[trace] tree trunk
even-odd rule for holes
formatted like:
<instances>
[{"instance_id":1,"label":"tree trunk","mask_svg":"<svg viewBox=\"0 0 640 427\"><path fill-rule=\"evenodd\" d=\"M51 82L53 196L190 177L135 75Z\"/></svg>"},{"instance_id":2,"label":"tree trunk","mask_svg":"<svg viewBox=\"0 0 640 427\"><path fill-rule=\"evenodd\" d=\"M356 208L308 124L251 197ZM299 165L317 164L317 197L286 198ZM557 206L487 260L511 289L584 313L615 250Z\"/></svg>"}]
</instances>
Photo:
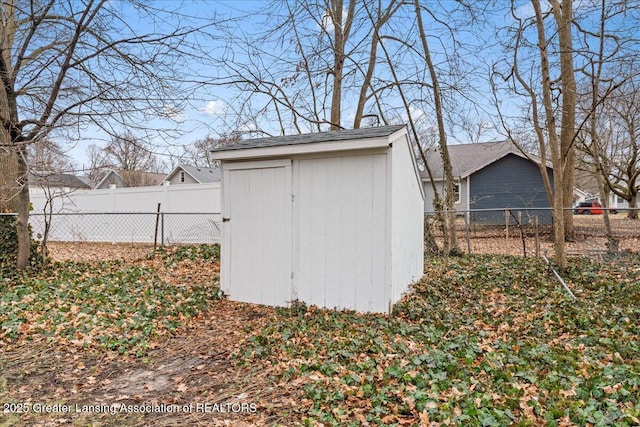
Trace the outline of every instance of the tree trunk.
<instances>
[{"instance_id":1,"label":"tree trunk","mask_svg":"<svg viewBox=\"0 0 640 427\"><path fill-rule=\"evenodd\" d=\"M419 0L414 0L418 30L423 49L424 59L429 71L432 82L432 86L436 116L438 127L439 143L439 147L443 165L445 182L444 213L443 217L444 219L445 237L444 248L445 253L452 254L458 252L458 248L455 225L456 218L455 209L455 202L454 179L452 171L452 167L447 144L447 136L444 121L444 116L439 82L436 70L432 60L423 24L421 12L421 8Z\"/></svg>"},{"instance_id":2,"label":"tree trunk","mask_svg":"<svg viewBox=\"0 0 640 427\"><path fill-rule=\"evenodd\" d=\"M638 219L638 192L636 191L632 193L631 198L629 202L629 208L627 216L630 219Z\"/></svg>"},{"instance_id":3,"label":"tree trunk","mask_svg":"<svg viewBox=\"0 0 640 427\"><path fill-rule=\"evenodd\" d=\"M603 220L605 228L605 233L607 240L606 244L607 252L611 254L619 252L619 241L614 235L612 231L610 218L609 203L610 192L605 183L603 179L599 179L599 194L604 208L603 213ZM597 163L600 164L599 160Z\"/></svg>"},{"instance_id":4,"label":"tree trunk","mask_svg":"<svg viewBox=\"0 0 640 427\"><path fill-rule=\"evenodd\" d=\"M349 6L347 18L343 20L343 10L344 4L343 0L333 0L331 3L331 17L333 21L334 29L334 47L333 51L334 57L334 61L332 73L333 75L333 85L331 105L330 130L338 130L342 129L341 122L341 102L344 62L346 57L345 50L346 42L349 36L350 28L355 7L355 1L351 0Z\"/></svg>"},{"instance_id":5,"label":"tree trunk","mask_svg":"<svg viewBox=\"0 0 640 427\"><path fill-rule=\"evenodd\" d=\"M572 12L573 8L572 0L562 0L562 5L556 0L551 1L558 32L560 63L561 72L560 77L562 85L562 114L560 138L560 147L563 164L561 175L563 186L562 206L569 209L572 205L573 198L575 155L575 142L576 132L575 127L576 105L576 85L573 55L572 26L573 16ZM573 217L571 210L567 209L564 213L564 231L566 240L574 240Z\"/></svg>"},{"instance_id":6,"label":"tree trunk","mask_svg":"<svg viewBox=\"0 0 640 427\"><path fill-rule=\"evenodd\" d=\"M0 147L0 212L18 212L17 201L18 186L16 185L17 173L17 168L18 168L15 157L9 148ZM2 138L3 143L8 139Z\"/></svg>"},{"instance_id":7,"label":"tree trunk","mask_svg":"<svg viewBox=\"0 0 640 427\"><path fill-rule=\"evenodd\" d=\"M563 268L566 264L565 240L564 219L564 213L562 192L558 191L558 187L562 187L562 183L554 180L554 185L555 189L554 194L553 217L554 239L554 257L557 264Z\"/></svg>"},{"instance_id":8,"label":"tree trunk","mask_svg":"<svg viewBox=\"0 0 640 427\"><path fill-rule=\"evenodd\" d=\"M27 155L25 146L21 146L16 148L17 161L18 165L18 181L20 185L20 190L18 194L17 207L18 214L17 221L18 250L16 270L22 270L28 265L31 254L31 237L28 223L29 219L30 203L28 181L28 172Z\"/></svg>"}]
</instances>

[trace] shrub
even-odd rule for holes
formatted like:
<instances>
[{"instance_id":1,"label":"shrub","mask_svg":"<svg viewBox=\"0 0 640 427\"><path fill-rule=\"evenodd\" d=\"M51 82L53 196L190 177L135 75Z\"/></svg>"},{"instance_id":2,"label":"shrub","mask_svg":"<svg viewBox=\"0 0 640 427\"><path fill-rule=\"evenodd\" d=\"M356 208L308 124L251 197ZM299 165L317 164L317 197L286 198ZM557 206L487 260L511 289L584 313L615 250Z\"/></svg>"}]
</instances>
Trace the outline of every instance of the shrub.
<instances>
[{"instance_id":1,"label":"shrub","mask_svg":"<svg viewBox=\"0 0 640 427\"><path fill-rule=\"evenodd\" d=\"M15 267L17 259L18 240L16 226L16 215L0 215L0 274L15 272ZM32 239L31 248L31 256L29 266L33 268L41 264L41 258L38 252L38 243ZM29 230L31 233L31 226Z\"/></svg>"}]
</instances>

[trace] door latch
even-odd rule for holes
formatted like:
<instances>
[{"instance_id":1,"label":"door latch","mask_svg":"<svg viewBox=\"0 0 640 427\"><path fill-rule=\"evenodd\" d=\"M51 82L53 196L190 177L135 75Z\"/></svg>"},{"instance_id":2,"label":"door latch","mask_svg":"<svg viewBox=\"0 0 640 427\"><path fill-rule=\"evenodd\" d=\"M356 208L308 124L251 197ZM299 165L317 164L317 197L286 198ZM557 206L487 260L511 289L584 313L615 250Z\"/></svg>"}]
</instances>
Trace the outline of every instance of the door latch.
<instances>
[{"instance_id":1,"label":"door latch","mask_svg":"<svg viewBox=\"0 0 640 427\"><path fill-rule=\"evenodd\" d=\"M222 222L229 222L231 218L227 218L223 217L222 220Z\"/></svg>"}]
</instances>

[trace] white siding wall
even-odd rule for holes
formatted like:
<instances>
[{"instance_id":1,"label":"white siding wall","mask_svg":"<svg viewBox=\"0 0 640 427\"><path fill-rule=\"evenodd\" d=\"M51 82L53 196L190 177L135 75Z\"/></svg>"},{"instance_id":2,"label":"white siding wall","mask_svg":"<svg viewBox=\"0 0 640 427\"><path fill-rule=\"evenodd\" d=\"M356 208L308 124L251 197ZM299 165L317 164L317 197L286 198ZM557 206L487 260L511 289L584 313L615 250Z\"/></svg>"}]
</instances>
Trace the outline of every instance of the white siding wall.
<instances>
[{"instance_id":1,"label":"white siding wall","mask_svg":"<svg viewBox=\"0 0 640 427\"><path fill-rule=\"evenodd\" d=\"M192 176L187 173L181 170L179 170L171 177L170 181L169 181L171 185L197 184L198 183ZM181 182L181 174L184 173L184 182Z\"/></svg>"},{"instance_id":2,"label":"white siding wall","mask_svg":"<svg viewBox=\"0 0 640 427\"><path fill-rule=\"evenodd\" d=\"M298 160L294 161L294 290L301 301L323 307L340 309L346 308L364 311L387 312L390 295L386 280L386 254L387 156L384 152L380 154L369 154Z\"/></svg>"},{"instance_id":3,"label":"white siding wall","mask_svg":"<svg viewBox=\"0 0 640 427\"><path fill-rule=\"evenodd\" d=\"M397 302L407 289L408 285L417 281L422 277L424 268L423 239L424 204L421 185L416 175L415 162L411 154L407 135L402 135L398 140L394 141L390 154L392 175L391 176L391 242L389 254L391 261L391 303Z\"/></svg>"},{"instance_id":4,"label":"white siding wall","mask_svg":"<svg viewBox=\"0 0 640 427\"><path fill-rule=\"evenodd\" d=\"M460 201L455 203L454 208L457 210L463 210L463 211L474 208L468 204L468 184L467 179L460 179L462 180L455 179L455 182L460 184ZM433 204L434 196L432 185L430 181L422 181L425 196L424 201L424 213L430 213L435 211ZM436 187L441 197L444 197L444 181L436 181Z\"/></svg>"}]
</instances>

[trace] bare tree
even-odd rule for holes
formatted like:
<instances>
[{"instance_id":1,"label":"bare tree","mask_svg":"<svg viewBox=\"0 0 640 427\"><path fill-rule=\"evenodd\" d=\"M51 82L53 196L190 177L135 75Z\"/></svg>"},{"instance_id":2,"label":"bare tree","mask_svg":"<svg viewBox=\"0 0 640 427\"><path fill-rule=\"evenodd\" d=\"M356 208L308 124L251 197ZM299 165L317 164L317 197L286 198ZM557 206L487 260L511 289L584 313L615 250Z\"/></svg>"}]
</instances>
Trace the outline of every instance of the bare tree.
<instances>
[{"instance_id":1,"label":"bare tree","mask_svg":"<svg viewBox=\"0 0 640 427\"><path fill-rule=\"evenodd\" d=\"M576 116L576 84L574 64L574 51L572 34L573 14L573 0L550 0L548 10L543 10L539 0L530 0L534 15L527 17L519 16L515 3L511 2L511 15L517 25L510 30L514 35L507 52L512 55L506 72L498 72L496 67L494 76L510 81L516 94L523 94L530 106L530 122L535 132L539 149L541 174L553 211L554 239L554 249L556 262L563 267L566 263L565 239L572 236L573 231L572 212L563 208L572 206L574 164L575 160ZM552 184L547 172L547 160L553 165L554 177ZM505 124L505 131L515 143L511 128Z\"/></svg>"},{"instance_id":2,"label":"bare tree","mask_svg":"<svg viewBox=\"0 0 640 427\"><path fill-rule=\"evenodd\" d=\"M186 161L187 163L197 167L203 167L211 169L217 166L216 161L211 158L211 150L233 144L239 142L241 139L241 134L237 132L227 135L216 137L208 136L202 139L196 141L192 144L184 148L184 152L180 157L180 159Z\"/></svg>"},{"instance_id":3,"label":"bare tree","mask_svg":"<svg viewBox=\"0 0 640 427\"><path fill-rule=\"evenodd\" d=\"M601 185L602 198L604 202L608 202L609 191L629 203L628 218L637 219L638 194L640 190L640 129L638 125L640 118L640 88L637 75L632 77L618 87L602 104L599 109L599 120L591 123L588 129L589 137L581 147L589 156Z\"/></svg>"},{"instance_id":4,"label":"bare tree","mask_svg":"<svg viewBox=\"0 0 640 427\"><path fill-rule=\"evenodd\" d=\"M423 51L423 55L425 63L429 71L429 75L431 80L438 133L438 145L443 164L445 189L444 205L439 210L444 210L445 250L446 253L453 253L458 251L458 247L456 235L456 217L454 205L456 198L454 188L454 180L447 142L447 133L445 125L445 120L442 103L442 97L439 79L431 54L422 18L422 9L419 0L414 0L418 31ZM440 201L436 192L436 205Z\"/></svg>"},{"instance_id":5,"label":"bare tree","mask_svg":"<svg viewBox=\"0 0 640 427\"><path fill-rule=\"evenodd\" d=\"M89 123L111 135L121 128L148 126L151 118L161 116L170 117L187 99L185 92L194 88L183 84L190 69L186 62L187 57L198 58L193 54L194 42L191 38L196 31L183 14L162 8L174 6L169 3L149 5L144 1L110 2L105 0L71 1L55 1L3 0L0 4L0 78L2 82L0 93L0 143L4 156L9 156L8 167L0 169L1 183L15 183L18 193L13 207L18 213L17 228L19 239L17 269L25 268L30 254L28 223L29 208L28 177L29 161L26 147L50 134L79 132ZM124 17L135 13L137 22L126 22ZM155 28L168 29L157 33Z\"/></svg>"},{"instance_id":6,"label":"bare tree","mask_svg":"<svg viewBox=\"0 0 640 427\"><path fill-rule=\"evenodd\" d=\"M133 187L150 185L154 185L155 181L150 179L148 173L159 173L160 169L160 164L149 143L147 143L129 133L119 135L115 135L111 137L111 141L102 149L92 145L87 149L91 160L91 170L95 178L99 180L110 170L117 171L129 187Z\"/></svg>"},{"instance_id":7,"label":"bare tree","mask_svg":"<svg viewBox=\"0 0 640 427\"><path fill-rule=\"evenodd\" d=\"M71 181L75 178L73 160L62 148L58 142L46 137L27 146L30 167L29 180L30 187L38 189L46 199L41 212L44 226L39 237L39 244L41 260L44 264L48 258L48 239L51 231L55 204L59 201L66 199L76 189Z\"/></svg>"},{"instance_id":8,"label":"bare tree","mask_svg":"<svg viewBox=\"0 0 640 427\"><path fill-rule=\"evenodd\" d=\"M560 240L559 228L563 228L566 241L574 238L573 221L570 209L576 168L583 168L585 161L581 158L581 164L576 164L576 146L581 148L592 158L587 160L593 173L600 176L598 193L606 204L610 189L604 177L610 175L611 168L606 162L597 160L609 150L608 121L605 105L623 83L636 73L631 64L637 56L637 35L638 7L623 0L580 2L558 0L542 3L537 0L531 0L529 9L512 1L510 11L513 20L517 25L506 29L510 42L505 45L507 54L511 56L505 68L494 67L495 75L510 83L508 94L526 100L526 110L521 122L536 134L538 155L545 161L550 161L554 169L554 184L543 177L554 213L556 257L563 259L558 252L565 244ZM508 135L513 136L513 127L503 108L499 114ZM560 226L557 216L560 202L564 208L563 222ZM615 251L615 241L610 238L609 247ZM609 231L608 215L604 214L605 225Z\"/></svg>"},{"instance_id":9,"label":"bare tree","mask_svg":"<svg viewBox=\"0 0 640 427\"><path fill-rule=\"evenodd\" d=\"M29 145L27 149L31 171L40 175L54 174L71 172L75 169L73 160L69 154L63 149L59 143L48 138L44 138Z\"/></svg>"},{"instance_id":10,"label":"bare tree","mask_svg":"<svg viewBox=\"0 0 640 427\"><path fill-rule=\"evenodd\" d=\"M439 129L439 142L446 157L447 135L455 125L454 117L461 101L470 102L471 86L463 87L469 74L461 71L459 57L462 44L456 39L464 24L461 18L470 16L473 9L464 2L428 5L394 0L388 2L327 0L312 1L272 2L266 14L265 30L239 32L235 28L224 35L229 41L224 55L220 58L219 69L224 71L213 80L214 84L224 86L237 96L233 101L238 122L228 124L230 129L239 129L246 123L252 123L254 131L271 134L274 127L279 134L344 128L353 118L352 127L408 122L415 151L426 161L421 150L419 128L436 116L429 125ZM447 229L454 225L453 186L447 185L440 208L449 212ZM452 251L456 246L455 232L449 232L447 236L446 252Z\"/></svg>"}]
</instances>

